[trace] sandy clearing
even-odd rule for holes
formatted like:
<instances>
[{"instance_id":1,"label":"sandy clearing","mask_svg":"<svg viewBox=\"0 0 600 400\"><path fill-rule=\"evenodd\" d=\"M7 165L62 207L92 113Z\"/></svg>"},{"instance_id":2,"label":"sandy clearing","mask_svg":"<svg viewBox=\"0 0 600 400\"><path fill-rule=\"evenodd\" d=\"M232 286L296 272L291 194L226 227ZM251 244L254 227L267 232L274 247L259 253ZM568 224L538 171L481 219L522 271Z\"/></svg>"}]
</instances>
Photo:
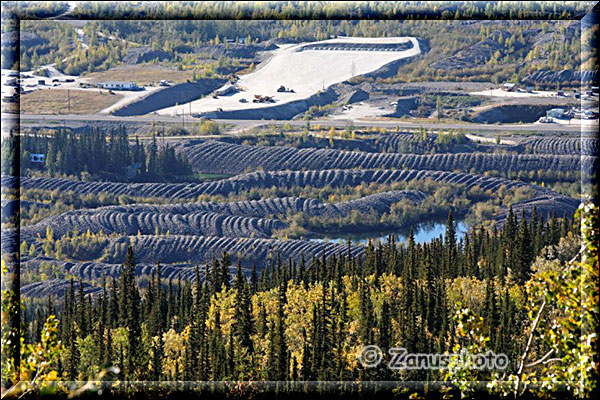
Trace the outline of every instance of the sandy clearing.
<instances>
[{"instance_id":1,"label":"sandy clearing","mask_svg":"<svg viewBox=\"0 0 600 400\"><path fill-rule=\"evenodd\" d=\"M107 90L95 88L83 88L78 85L83 82L89 83L87 78L80 78L79 76L67 75L61 73L52 66L45 66L50 72L53 77L47 77L34 75L32 70L22 73L32 77L22 79L23 85L25 92L40 90L55 90L68 89L80 91L88 91L94 93L106 93ZM118 99L115 103L101 110L99 114L108 114L151 93L165 88L160 86L155 87L147 86L144 90L134 91L113 91L119 94ZM6 76L9 70L3 70L2 77L2 96L12 95L14 89L5 85L5 81L10 78ZM44 80L46 85L39 85L39 80ZM73 82L63 82L68 78L73 79ZM56 78L60 79L60 82L51 82Z\"/></svg>"},{"instance_id":2,"label":"sandy clearing","mask_svg":"<svg viewBox=\"0 0 600 400\"><path fill-rule=\"evenodd\" d=\"M20 112L26 114L34 113L43 114L92 114L116 102L122 95L118 93L110 95L106 92L72 89L55 89L51 90L41 90L33 91L22 96L20 100ZM70 104L67 100L70 99Z\"/></svg>"},{"instance_id":3,"label":"sandy clearing","mask_svg":"<svg viewBox=\"0 0 600 400\"><path fill-rule=\"evenodd\" d=\"M162 87L157 86L155 87L145 87L145 90L137 91L114 91L114 93L118 93L123 96L121 99L112 105L104 109L99 112L101 114L108 114L126 105L138 100L143 97L159 90L165 89Z\"/></svg>"},{"instance_id":4,"label":"sandy clearing","mask_svg":"<svg viewBox=\"0 0 600 400\"><path fill-rule=\"evenodd\" d=\"M337 120L355 120L373 117L377 117L385 115L391 113L392 111L384 109L374 106L367 104L353 104L351 108L347 110L343 110L334 114L330 115L330 119Z\"/></svg>"},{"instance_id":5,"label":"sandy clearing","mask_svg":"<svg viewBox=\"0 0 600 400\"><path fill-rule=\"evenodd\" d=\"M255 71L241 77L237 84L243 91L215 99L207 97L193 101L191 107L192 113L211 112L220 108L224 111L258 109L305 99L334 84L342 82L356 76L372 72L393 61L420 54L420 47L416 38L408 37L398 38L340 38L311 43L329 44L334 43L353 43L396 44L411 42L413 47L404 51L317 50L296 51L309 43L283 46L273 52L271 57L259 65ZM157 114L168 115L175 115L189 112L191 106L187 103L159 110ZM254 95L273 96L276 103L252 103ZM296 93L278 93L277 90L282 85ZM240 99L245 99L247 103L241 103Z\"/></svg>"}]
</instances>

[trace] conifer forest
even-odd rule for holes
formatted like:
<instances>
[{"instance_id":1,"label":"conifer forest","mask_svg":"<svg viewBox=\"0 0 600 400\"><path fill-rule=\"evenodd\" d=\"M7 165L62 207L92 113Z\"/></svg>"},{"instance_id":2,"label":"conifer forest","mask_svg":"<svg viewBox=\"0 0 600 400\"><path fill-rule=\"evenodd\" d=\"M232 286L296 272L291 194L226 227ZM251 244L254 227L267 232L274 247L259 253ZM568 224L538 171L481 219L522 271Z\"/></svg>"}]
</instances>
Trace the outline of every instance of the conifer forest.
<instances>
[{"instance_id":1,"label":"conifer forest","mask_svg":"<svg viewBox=\"0 0 600 400\"><path fill-rule=\"evenodd\" d=\"M462 1L71 2L9 1L2 7L1 273L1 391L3 399L189 398L194 399L374 399L589 399L598 391L598 304L600 216L598 201L598 4L591 1L478 2Z\"/></svg>"}]
</instances>

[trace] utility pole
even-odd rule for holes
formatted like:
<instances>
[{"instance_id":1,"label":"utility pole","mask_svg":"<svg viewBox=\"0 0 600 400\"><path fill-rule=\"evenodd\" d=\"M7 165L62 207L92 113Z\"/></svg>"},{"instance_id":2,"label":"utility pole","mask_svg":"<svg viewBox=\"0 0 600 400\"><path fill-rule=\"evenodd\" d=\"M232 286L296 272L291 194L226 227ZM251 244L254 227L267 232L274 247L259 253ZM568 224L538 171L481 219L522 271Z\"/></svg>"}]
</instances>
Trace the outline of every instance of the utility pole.
<instances>
[{"instance_id":1,"label":"utility pole","mask_svg":"<svg viewBox=\"0 0 600 400\"><path fill-rule=\"evenodd\" d=\"M70 105L70 89L67 89L68 105L68 114L71 114Z\"/></svg>"}]
</instances>

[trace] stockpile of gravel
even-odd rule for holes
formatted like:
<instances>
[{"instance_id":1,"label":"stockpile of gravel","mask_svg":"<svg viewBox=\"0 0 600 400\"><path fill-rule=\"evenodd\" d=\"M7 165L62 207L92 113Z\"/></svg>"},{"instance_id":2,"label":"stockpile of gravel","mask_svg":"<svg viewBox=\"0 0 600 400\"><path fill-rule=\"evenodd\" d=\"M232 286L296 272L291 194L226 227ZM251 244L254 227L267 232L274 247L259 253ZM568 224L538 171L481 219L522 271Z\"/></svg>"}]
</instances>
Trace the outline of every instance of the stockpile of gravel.
<instances>
[{"instance_id":1,"label":"stockpile of gravel","mask_svg":"<svg viewBox=\"0 0 600 400\"><path fill-rule=\"evenodd\" d=\"M303 149L281 146L250 146L211 141L191 141L176 145L176 151L186 156L195 171L202 172L237 174L250 170L262 169L271 171L292 170L393 168L402 169L455 171L456 170L468 171L472 170L480 172L489 171L526 171L549 170L565 172L572 171L579 171L582 163L585 169L591 167L591 159L574 155L527 155L478 153L434 154L416 154L372 153L326 149Z\"/></svg>"},{"instance_id":2,"label":"stockpile of gravel","mask_svg":"<svg viewBox=\"0 0 600 400\"><path fill-rule=\"evenodd\" d=\"M333 169L329 170L281 171L258 171L216 181L200 183L130 183L108 182L84 182L58 178L39 178L21 177L21 188L28 189L57 190L63 192L72 192L78 195L96 195L103 193L141 197L154 197L168 199L195 199L202 195L227 195L244 192L254 189L261 189L274 187L290 188L299 186L321 188L328 185L332 187L356 186L367 184L391 184L397 182L405 182L425 180L429 179L438 182L463 184L469 189L476 186L486 190L496 190L503 185L508 188L530 186L524 182L495 177L456 172L400 169L350 169L346 170ZM14 177L2 176L2 187L14 187L17 181Z\"/></svg>"}]
</instances>

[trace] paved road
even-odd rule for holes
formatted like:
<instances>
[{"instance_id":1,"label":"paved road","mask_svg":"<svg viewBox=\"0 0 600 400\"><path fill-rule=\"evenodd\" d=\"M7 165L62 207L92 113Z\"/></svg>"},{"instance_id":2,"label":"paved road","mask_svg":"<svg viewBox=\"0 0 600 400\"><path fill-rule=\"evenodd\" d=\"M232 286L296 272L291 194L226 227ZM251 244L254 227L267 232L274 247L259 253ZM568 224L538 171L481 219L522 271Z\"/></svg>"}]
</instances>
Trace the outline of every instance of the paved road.
<instances>
[{"instance_id":1,"label":"paved road","mask_svg":"<svg viewBox=\"0 0 600 400\"><path fill-rule=\"evenodd\" d=\"M376 121L351 121L354 127L412 128L439 129L462 129L472 131L505 132L581 132L581 125L533 124L487 124L465 123L440 123L436 122L426 123L403 121L384 120ZM186 123L200 121L196 118L185 117L185 121L180 117L152 115L129 117L117 117L110 115L45 115L21 114L21 123L25 126L31 124L37 124L46 122L59 123L64 121L89 123L98 122L145 122ZM282 120L248 120L214 119L215 122L231 125L235 126L238 131L261 125L267 125L271 124L280 125L288 123L294 126L304 126L307 121L299 120L286 121ZM309 124L331 127L344 128L351 122L344 120L311 120ZM3 114L2 118L3 122L17 119L18 115ZM599 129L596 124L595 128L590 126L584 127L584 131L591 131Z\"/></svg>"}]
</instances>

